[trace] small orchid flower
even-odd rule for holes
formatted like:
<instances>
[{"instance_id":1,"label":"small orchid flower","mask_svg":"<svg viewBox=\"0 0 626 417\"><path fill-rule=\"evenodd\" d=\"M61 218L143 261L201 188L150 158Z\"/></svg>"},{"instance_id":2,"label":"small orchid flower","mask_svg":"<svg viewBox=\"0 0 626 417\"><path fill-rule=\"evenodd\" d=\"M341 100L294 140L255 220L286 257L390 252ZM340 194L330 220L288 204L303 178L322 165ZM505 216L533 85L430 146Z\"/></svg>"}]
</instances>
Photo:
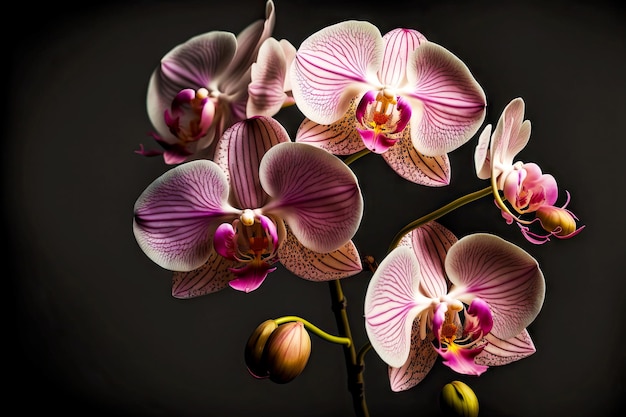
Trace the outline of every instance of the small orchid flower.
<instances>
[{"instance_id":1,"label":"small orchid flower","mask_svg":"<svg viewBox=\"0 0 626 417\"><path fill-rule=\"evenodd\" d=\"M152 135L163 150L145 150L143 146L136 153L146 156L163 155L166 164L175 164L198 158L212 158L212 144L234 123L255 115L273 115L281 108L274 102L281 98L288 102L292 99L282 90L285 84L285 74L276 73L277 64L287 65L285 52L289 47L287 41L281 41L281 51L266 47L261 55L262 46L270 39L279 42L270 37L275 21L274 5L272 0L266 2L266 18L253 23L236 36L232 33L223 31L213 31L196 36L170 50L162 59L159 66L151 75L147 95L147 108L149 117L156 131ZM256 84L263 83L269 86L280 85L280 96L248 88L254 77ZM257 71L251 70L260 53L264 63L273 62L272 71Z\"/></svg>"},{"instance_id":2,"label":"small orchid flower","mask_svg":"<svg viewBox=\"0 0 626 417\"><path fill-rule=\"evenodd\" d=\"M540 167L533 163L513 162L515 157L526 145L530 137L531 125L529 120L523 120L524 116L525 104L522 98L516 98L507 105L498 121L495 131L491 134L491 125L487 125L479 137L475 153L475 166L478 177L482 179L491 178L496 202L508 224L517 223L526 239L532 243L541 244L549 241L551 236L563 239L572 237L580 232L584 227L576 228L577 217L565 207L569 202L569 193L567 193L567 202L561 207L554 207L559 193L556 179L551 174L543 174ZM512 213L499 195L501 190L506 200L518 214L535 213L536 217L532 220L525 220ZM539 234L530 230L529 225L538 220L547 234ZM551 220L547 220L548 213Z\"/></svg>"},{"instance_id":3,"label":"small orchid flower","mask_svg":"<svg viewBox=\"0 0 626 417\"><path fill-rule=\"evenodd\" d=\"M448 184L450 167L447 154L465 143L476 133L485 117L486 98L482 89L463 62L445 48L429 41L420 33L411 29L397 28L384 35L372 24L364 21L345 21L322 29L305 40L297 51L291 70L291 88L296 104L306 117L297 134L296 141L311 143L338 155L348 155L365 149L381 154L392 169L408 180L424 185L439 186Z\"/></svg>"},{"instance_id":4,"label":"small orchid flower","mask_svg":"<svg viewBox=\"0 0 626 417\"><path fill-rule=\"evenodd\" d=\"M236 123L225 132L218 145L215 161L203 160L190 161L169 170L146 188L135 203L133 229L138 244L148 257L163 268L174 271L173 295L178 298L189 298L220 290L228 286L246 292L257 290L278 260L289 270L303 278L318 281L341 278L355 274L361 270L360 258L351 239L358 227L362 216L363 202L356 176L339 158L313 146L291 142L285 128L271 117L256 117Z\"/></svg>"},{"instance_id":5,"label":"small orchid flower","mask_svg":"<svg viewBox=\"0 0 626 417\"><path fill-rule=\"evenodd\" d=\"M443 358L443 363L459 374L482 375L490 366L507 364L534 353L535 349L526 328L536 317L542 306L545 294L544 278L536 260L520 248L494 235L479 233L458 239L447 229L435 222L430 222L405 235L398 246L380 263L368 286L365 299L366 330L373 348L388 365L391 386L394 391L406 390L418 384L432 368L438 355Z\"/></svg>"}]
</instances>

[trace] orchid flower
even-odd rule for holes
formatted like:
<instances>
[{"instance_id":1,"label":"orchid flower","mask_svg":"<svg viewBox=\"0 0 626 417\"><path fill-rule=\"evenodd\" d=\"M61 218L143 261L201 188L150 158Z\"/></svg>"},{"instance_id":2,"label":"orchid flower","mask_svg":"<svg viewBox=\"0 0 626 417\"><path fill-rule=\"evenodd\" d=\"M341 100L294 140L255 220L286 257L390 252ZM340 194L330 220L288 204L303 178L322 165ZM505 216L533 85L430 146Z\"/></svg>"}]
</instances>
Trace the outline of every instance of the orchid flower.
<instances>
[{"instance_id":1,"label":"orchid flower","mask_svg":"<svg viewBox=\"0 0 626 417\"><path fill-rule=\"evenodd\" d=\"M438 356L443 357L443 363L458 373L472 375L482 375L492 365L503 365L525 357L536 351L526 328L536 317L542 306L545 294L544 278L536 260L522 249L494 235L482 233L474 234L458 239L447 229L435 222L430 222L405 235L398 246L383 259L369 283L365 299L366 330L373 348L388 366L391 388L395 391L406 390L418 384L432 368Z\"/></svg>"},{"instance_id":2,"label":"orchid flower","mask_svg":"<svg viewBox=\"0 0 626 417\"><path fill-rule=\"evenodd\" d=\"M271 117L256 117L236 123L224 133L216 150L216 159L189 161L169 170L147 187L135 203L133 229L138 244L148 257L163 268L174 271L172 295L178 298L189 298L221 290L228 285L237 290L248 292L257 289L279 261L289 270L305 279L321 281L354 275L362 269L359 256L351 239L362 220L363 200L356 176L339 158L313 146L292 142L283 126Z\"/></svg>"},{"instance_id":3,"label":"orchid flower","mask_svg":"<svg viewBox=\"0 0 626 417\"><path fill-rule=\"evenodd\" d=\"M348 155L365 149L381 154L391 168L404 178L416 183L432 186L440 186L449 184L450 166L447 154L468 141L476 132L484 120L486 103L485 94L465 64L448 50L426 39L421 33L411 29L397 28L384 35L371 23L363 21L345 21L325 28L312 35L301 44L291 68L291 88L296 104L305 117L296 136L296 141L310 143L323 148L337 155Z\"/></svg>"},{"instance_id":4,"label":"orchid flower","mask_svg":"<svg viewBox=\"0 0 626 417\"><path fill-rule=\"evenodd\" d=\"M554 206L559 194L556 180L552 175L543 173L540 167L534 163L513 162L516 155L526 146L530 137L531 125L529 120L523 120L524 116L525 104L522 98L516 98L506 106L499 119L493 134L491 132L491 125L487 125L479 137L475 153L475 166L478 177L482 179L491 178L496 202L508 224L517 223L526 239L533 243L539 244L547 242L553 236L562 239L569 238L579 233L584 227L576 228L577 217L565 207L569 202L569 192L565 204L561 207ZM532 221L525 220L511 212L497 192L501 190L506 200L518 214L535 213L536 217ZM531 231L528 225L538 220L543 228L548 233L540 234Z\"/></svg>"},{"instance_id":5,"label":"orchid flower","mask_svg":"<svg viewBox=\"0 0 626 417\"><path fill-rule=\"evenodd\" d=\"M261 50L266 41L279 42L270 37L275 23L274 3L268 0L266 4L266 18L253 23L236 36L232 33L224 31L213 31L195 36L169 51L162 59L159 65L150 78L147 95L147 111L155 131L152 135L163 150L145 150L142 144L137 153L146 156L162 155L166 164L176 164L199 158L212 158L212 144L234 123L255 115L273 116L281 107L275 104L280 97L288 104L291 99L283 90L279 96L254 89L249 90L249 85L254 77L256 82L272 87L278 84L282 90L285 85L285 75L277 72L277 65L283 63L286 72L285 50L289 49L288 42L283 39L281 50L266 47L261 55ZM253 68L259 54L264 62L271 62L273 71L258 72L254 74Z\"/></svg>"}]
</instances>

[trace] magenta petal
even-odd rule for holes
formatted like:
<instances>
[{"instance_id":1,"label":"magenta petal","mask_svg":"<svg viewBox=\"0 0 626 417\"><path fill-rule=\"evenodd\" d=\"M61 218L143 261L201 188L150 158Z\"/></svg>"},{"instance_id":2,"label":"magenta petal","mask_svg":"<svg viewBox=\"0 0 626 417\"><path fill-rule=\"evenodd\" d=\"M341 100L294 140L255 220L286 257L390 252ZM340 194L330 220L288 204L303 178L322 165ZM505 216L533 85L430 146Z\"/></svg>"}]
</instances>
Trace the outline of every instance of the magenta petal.
<instances>
[{"instance_id":1,"label":"magenta petal","mask_svg":"<svg viewBox=\"0 0 626 417\"><path fill-rule=\"evenodd\" d=\"M231 268L230 270L237 278L229 282L229 284L233 289L247 293L258 289L269 273L274 271L277 267L271 267L267 262L251 262L240 268Z\"/></svg>"},{"instance_id":2,"label":"magenta petal","mask_svg":"<svg viewBox=\"0 0 626 417\"><path fill-rule=\"evenodd\" d=\"M545 283L543 275L536 260L521 248L494 235L480 233L464 237L449 249L445 264L446 271L451 282L456 286L449 295L469 304L475 297L482 298L491 307L494 322L492 331L498 338L507 339L517 335L532 322L539 312L543 304L545 293Z\"/></svg>"},{"instance_id":3,"label":"magenta petal","mask_svg":"<svg viewBox=\"0 0 626 417\"><path fill-rule=\"evenodd\" d=\"M393 86L397 86L405 81L407 66L412 53L420 44L426 41L425 37L417 31L412 29L399 28L386 33L383 37L384 51L382 65L378 73L380 79L383 84Z\"/></svg>"},{"instance_id":4,"label":"magenta petal","mask_svg":"<svg viewBox=\"0 0 626 417\"><path fill-rule=\"evenodd\" d=\"M163 118L164 111L169 109L173 100L180 91L189 88L195 90L202 88L208 88L211 82L217 79L224 71L234 55L237 47L235 36L228 32L215 31L196 36L175 47L162 58L160 67L155 70L150 79L147 95L147 109L150 120L159 134L164 137L172 136Z\"/></svg>"},{"instance_id":5,"label":"magenta petal","mask_svg":"<svg viewBox=\"0 0 626 417\"><path fill-rule=\"evenodd\" d=\"M393 367L400 368L407 362L411 345L411 335L414 319L423 311L430 306L430 300L419 293L419 288L421 276L420 267L412 250L400 245L386 256L379 265L369 283L365 298L364 306L366 331L372 346L384 362Z\"/></svg>"},{"instance_id":6,"label":"magenta petal","mask_svg":"<svg viewBox=\"0 0 626 417\"><path fill-rule=\"evenodd\" d=\"M273 118L267 117L255 117L236 123L227 130L220 140L215 153L215 160L223 168L227 170L231 184L232 202L235 206L242 208L258 208L265 204L268 197L261 187L259 177L259 165L266 152L276 144L290 141L288 134L283 126Z\"/></svg>"},{"instance_id":7,"label":"magenta petal","mask_svg":"<svg viewBox=\"0 0 626 417\"><path fill-rule=\"evenodd\" d=\"M362 21L344 21L324 28L303 41L297 52L291 71L291 85L296 104L306 117L320 124L330 124L341 118L348 110L351 100L369 89L367 77L379 69L382 57L382 37L378 29L370 23Z\"/></svg>"},{"instance_id":8,"label":"magenta petal","mask_svg":"<svg viewBox=\"0 0 626 417\"><path fill-rule=\"evenodd\" d=\"M232 260L236 260L236 251L234 239L235 233L233 226L229 223L223 223L216 229L213 240L214 247L216 252L221 256L228 259Z\"/></svg>"},{"instance_id":9,"label":"magenta petal","mask_svg":"<svg viewBox=\"0 0 626 417\"><path fill-rule=\"evenodd\" d=\"M229 281L234 277L229 269L235 266L237 262L225 259L212 250L206 263L199 268L188 272L174 272L172 284L172 296L176 298L185 299L194 298L219 291L227 287Z\"/></svg>"},{"instance_id":10,"label":"magenta petal","mask_svg":"<svg viewBox=\"0 0 626 417\"><path fill-rule=\"evenodd\" d=\"M207 261L211 248L211 243L208 236L215 222L221 219L227 214L236 214L235 210L227 204L228 184L222 171L213 161L199 160L180 165L169 170L148 186L136 201L134 208L133 231L139 245L148 257L163 268L175 271L188 271L199 267Z\"/></svg>"},{"instance_id":11,"label":"magenta petal","mask_svg":"<svg viewBox=\"0 0 626 417\"><path fill-rule=\"evenodd\" d=\"M288 142L276 145L267 152L260 165L260 178L262 186L273 199L263 210L267 212L275 212L283 218L299 241L306 247L316 252L324 253L336 250L352 238L360 225L363 209L363 200L356 176L339 158L323 150L308 144Z\"/></svg>"},{"instance_id":12,"label":"magenta petal","mask_svg":"<svg viewBox=\"0 0 626 417\"><path fill-rule=\"evenodd\" d=\"M421 382L430 371L434 365L438 356L438 352L433 347L432 343L434 338L432 332L428 332L426 338L420 339L419 323L416 319L413 324L411 340L411 348L408 359L405 364L397 368L389 367L389 378L392 391L399 392L407 390L415 386Z\"/></svg>"},{"instance_id":13,"label":"magenta petal","mask_svg":"<svg viewBox=\"0 0 626 417\"><path fill-rule=\"evenodd\" d=\"M365 145L365 147L374 153L382 154L387 151L390 147L394 146L399 139L390 138L379 132L367 129L357 129Z\"/></svg>"},{"instance_id":14,"label":"magenta petal","mask_svg":"<svg viewBox=\"0 0 626 417\"><path fill-rule=\"evenodd\" d=\"M475 358L484 350L484 345L476 348L461 348L453 350L451 349L446 350L444 349L436 349L443 360L443 364L449 367L454 371L461 374L478 376L484 373L489 368L487 366L476 363Z\"/></svg>"},{"instance_id":15,"label":"magenta petal","mask_svg":"<svg viewBox=\"0 0 626 417\"><path fill-rule=\"evenodd\" d=\"M415 102L413 115L411 122L412 140L417 150L427 155L439 155L450 152L467 142L479 129L485 117L486 109L486 100L485 93L462 61L444 48L431 42L426 42L414 51L414 63L407 68L408 85L400 94Z\"/></svg>"}]
</instances>

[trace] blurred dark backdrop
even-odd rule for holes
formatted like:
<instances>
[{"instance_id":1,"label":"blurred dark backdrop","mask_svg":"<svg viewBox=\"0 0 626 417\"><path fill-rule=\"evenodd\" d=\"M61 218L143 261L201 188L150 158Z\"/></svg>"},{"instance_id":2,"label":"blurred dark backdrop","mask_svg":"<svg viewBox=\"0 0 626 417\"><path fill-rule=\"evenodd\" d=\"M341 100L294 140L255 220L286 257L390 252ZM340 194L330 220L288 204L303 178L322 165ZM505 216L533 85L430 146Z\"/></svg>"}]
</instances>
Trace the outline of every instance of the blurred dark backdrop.
<instances>
[{"instance_id":1,"label":"blurred dark backdrop","mask_svg":"<svg viewBox=\"0 0 626 417\"><path fill-rule=\"evenodd\" d=\"M293 314L303 317L332 333L335 329L327 284L300 280L279 267L259 290L247 295L229 290L191 300L177 300L170 296L170 273L157 267L139 250L131 231L132 204L147 185L167 169L160 158L146 159L132 153L139 143L150 143L145 101L148 78L165 53L188 38L214 29L238 32L264 14L264 1L142 1L72 4L53 2L35 6L25 2L4 13L5 81L2 168L5 298L4 364L5 402L25 413L32 412L118 416L353 416L341 349L312 336L313 351L306 371L290 384L279 385L250 378L243 361L243 347L250 332L264 319ZM471 384L480 399L481 416L615 416L624 393L624 250L623 189L626 52L623 9L614 2L447 1L379 2L295 1L275 0L277 20L274 37L289 39L296 47L309 35L327 25L348 19L369 20L384 32L397 27L413 27L462 58L488 94L487 123L495 123L505 105L514 97L523 96L534 133L519 158L536 162L573 195L570 207L588 227L577 238L535 246L525 241L514 226L506 226L489 199L480 200L441 219L458 237L475 232L493 232L521 246L538 259L547 279L545 307L529 330L539 351L527 359L490 370L479 378L458 376L439 363L418 387L401 393L390 392L385 366L372 350L366 361L366 395L372 416L437 416L436 396L444 384L456 378ZM362 228L354 239L362 253L382 258L391 239L402 226L455 198L487 185L475 177L473 163L475 139L451 154L452 184L442 190L417 186L398 178L381 159L371 155L353 164L366 200ZM366 272L343 281L354 335L359 346L365 342L361 305L370 274ZM293 136L302 116L293 107L276 116Z\"/></svg>"}]
</instances>

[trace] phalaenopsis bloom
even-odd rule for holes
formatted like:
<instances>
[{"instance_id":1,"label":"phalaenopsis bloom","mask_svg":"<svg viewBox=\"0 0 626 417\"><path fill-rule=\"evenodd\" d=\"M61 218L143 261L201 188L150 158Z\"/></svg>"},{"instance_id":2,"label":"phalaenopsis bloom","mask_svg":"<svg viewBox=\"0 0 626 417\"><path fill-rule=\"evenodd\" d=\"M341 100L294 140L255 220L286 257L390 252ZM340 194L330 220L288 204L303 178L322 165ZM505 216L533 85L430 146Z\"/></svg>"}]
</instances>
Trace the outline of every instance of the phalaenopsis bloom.
<instances>
[{"instance_id":1,"label":"phalaenopsis bloom","mask_svg":"<svg viewBox=\"0 0 626 417\"><path fill-rule=\"evenodd\" d=\"M485 117L486 98L484 92L465 64L447 49L429 41L417 30L400 28L393 30L382 36L377 27L366 21L346 21L325 28L308 37L298 49L291 70L292 93L298 107L306 117L297 134L296 141L312 143L338 155L349 155L364 149L380 154L399 175L413 182L431 186L448 185L450 176L450 166L447 154L468 141L478 130Z\"/></svg>"},{"instance_id":2,"label":"phalaenopsis bloom","mask_svg":"<svg viewBox=\"0 0 626 417\"><path fill-rule=\"evenodd\" d=\"M147 187L135 203L133 229L139 245L148 257L163 268L174 271L173 296L180 298L189 298L217 291L229 285L235 289L247 292L257 289L278 261L301 278L322 281L354 275L361 270L360 258L351 240L360 224L363 208L361 192L355 175L338 157L311 145L292 142L283 126L271 117L254 117L237 123L227 130L217 146L215 161L205 160L190 161L171 169Z\"/></svg>"},{"instance_id":3,"label":"phalaenopsis bloom","mask_svg":"<svg viewBox=\"0 0 626 417\"><path fill-rule=\"evenodd\" d=\"M391 387L394 391L406 390L418 384L434 366L437 356L441 356L444 364L460 374L481 375L489 366L506 364L532 354L535 348L526 328L535 318L543 305L545 290L544 278L536 260L522 249L494 235L481 233L469 235L459 239L438 223L430 222L405 235L400 244L383 259L369 283L365 299L366 330L373 347L383 361L388 364Z\"/></svg>"}]
</instances>

